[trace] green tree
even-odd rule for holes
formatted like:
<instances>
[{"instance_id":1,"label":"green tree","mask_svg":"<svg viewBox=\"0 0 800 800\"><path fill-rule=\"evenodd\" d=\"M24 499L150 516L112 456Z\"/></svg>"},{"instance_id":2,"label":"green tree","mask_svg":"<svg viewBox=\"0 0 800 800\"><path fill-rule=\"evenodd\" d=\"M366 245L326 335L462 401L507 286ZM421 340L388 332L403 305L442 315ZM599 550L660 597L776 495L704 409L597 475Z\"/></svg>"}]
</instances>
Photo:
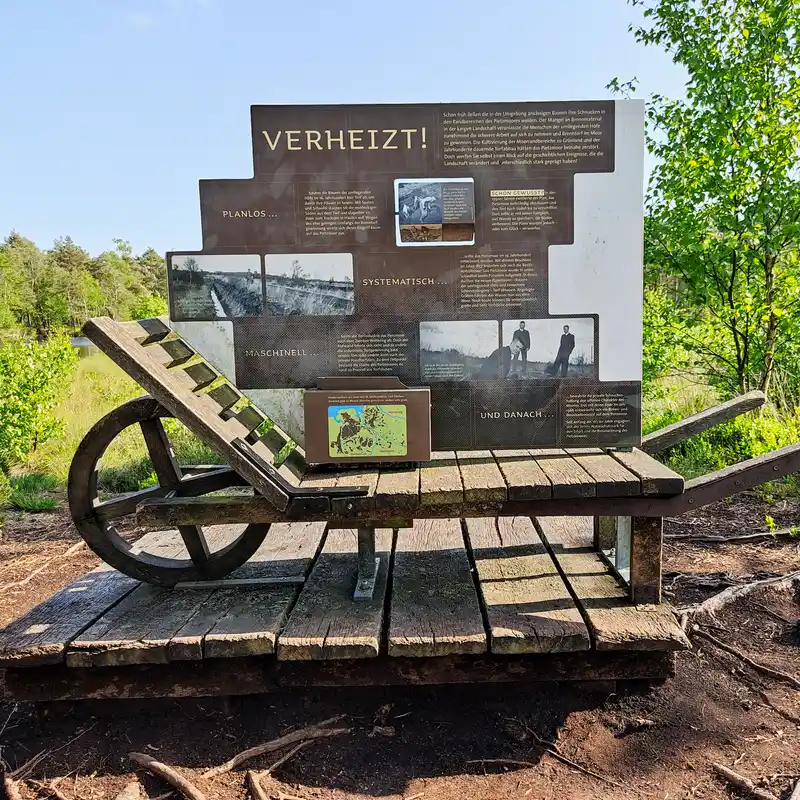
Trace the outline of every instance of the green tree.
<instances>
[{"instance_id":1,"label":"green tree","mask_svg":"<svg viewBox=\"0 0 800 800\"><path fill-rule=\"evenodd\" d=\"M685 101L651 96L647 116L647 142L657 160L647 195L646 258L652 268L678 278L684 299L685 324L675 332L715 385L733 393L758 388L768 392L789 358L796 356L794 341L800 331L800 287L797 246L800 239L800 189L797 166L800 136L800 2L790 0L628 0L633 5L644 7L645 24L631 27L637 41L666 50L688 73ZM618 90L624 87L616 79L608 86Z\"/></svg>"},{"instance_id":2,"label":"green tree","mask_svg":"<svg viewBox=\"0 0 800 800\"><path fill-rule=\"evenodd\" d=\"M143 285L148 293L165 299L167 295L167 272L165 259L155 251L152 247L148 247L143 253L136 258L136 262L142 275Z\"/></svg>"}]
</instances>

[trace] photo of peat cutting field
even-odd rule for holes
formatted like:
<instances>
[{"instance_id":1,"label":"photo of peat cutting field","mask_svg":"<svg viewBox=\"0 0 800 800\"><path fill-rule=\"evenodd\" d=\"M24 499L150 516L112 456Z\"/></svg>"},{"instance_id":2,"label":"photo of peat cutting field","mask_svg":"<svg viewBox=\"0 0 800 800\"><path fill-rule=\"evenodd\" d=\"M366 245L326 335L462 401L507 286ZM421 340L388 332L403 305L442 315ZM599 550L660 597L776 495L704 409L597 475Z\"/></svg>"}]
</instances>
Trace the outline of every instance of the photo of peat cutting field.
<instances>
[{"instance_id":1,"label":"photo of peat cutting field","mask_svg":"<svg viewBox=\"0 0 800 800\"><path fill-rule=\"evenodd\" d=\"M174 319L183 321L224 319L260 315L263 308L263 295L260 256L252 254L235 254L231 255L173 255L170 260L171 265L170 288Z\"/></svg>"},{"instance_id":2,"label":"photo of peat cutting field","mask_svg":"<svg viewBox=\"0 0 800 800\"><path fill-rule=\"evenodd\" d=\"M499 351L499 324L495 321L443 321L443 322L420 322L420 367L423 381L464 381L496 379L500 375Z\"/></svg>"},{"instance_id":3,"label":"photo of peat cutting field","mask_svg":"<svg viewBox=\"0 0 800 800\"><path fill-rule=\"evenodd\" d=\"M265 270L266 290L265 313L272 315L302 314L307 315L348 315L354 313L353 259L350 253L315 253L311 254L270 254L265 257Z\"/></svg>"}]
</instances>

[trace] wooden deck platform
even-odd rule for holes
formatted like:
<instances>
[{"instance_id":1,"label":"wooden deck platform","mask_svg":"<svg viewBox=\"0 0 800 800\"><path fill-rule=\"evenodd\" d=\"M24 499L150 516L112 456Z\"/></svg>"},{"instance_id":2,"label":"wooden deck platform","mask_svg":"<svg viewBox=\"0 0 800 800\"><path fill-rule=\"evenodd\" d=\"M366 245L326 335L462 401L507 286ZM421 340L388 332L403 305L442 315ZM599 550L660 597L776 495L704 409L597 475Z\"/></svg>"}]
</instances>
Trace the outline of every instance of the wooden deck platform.
<instances>
[{"instance_id":1,"label":"wooden deck platform","mask_svg":"<svg viewBox=\"0 0 800 800\"><path fill-rule=\"evenodd\" d=\"M371 600L353 600L357 546L356 530L330 528L323 522L274 523L258 553L231 578L286 578L280 585L167 590L143 584L105 566L88 573L0 632L0 666L6 667L7 690L18 699L243 693L290 685L342 685L513 680L658 678L669 670L671 652L690 646L667 605L633 606L626 590L594 550L591 517L415 519L413 528L378 531L376 551L380 564L377 588ZM177 531L147 533L140 543L173 558L186 551ZM212 549L221 548L239 533L241 526L222 525L205 529Z\"/></svg>"}]
</instances>

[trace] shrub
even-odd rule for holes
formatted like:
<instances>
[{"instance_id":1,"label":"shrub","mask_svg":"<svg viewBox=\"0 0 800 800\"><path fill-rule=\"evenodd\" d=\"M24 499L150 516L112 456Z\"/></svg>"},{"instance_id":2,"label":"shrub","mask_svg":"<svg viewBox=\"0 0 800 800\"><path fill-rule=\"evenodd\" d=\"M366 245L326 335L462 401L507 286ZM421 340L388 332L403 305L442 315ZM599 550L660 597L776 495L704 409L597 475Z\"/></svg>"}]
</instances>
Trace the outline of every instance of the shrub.
<instances>
[{"instance_id":1,"label":"shrub","mask_svg":"<svg viewBox=\"0 0 800 800\"><path fill-rule=\"evenodd\" d=\"M78 356L66 336L55 336L42 343L30 341L11 342L0 349L0 468L5 468L36 450L37 446L59 433L62 427L54 413L78 362Z\"/></svg>"},{"instance_id":2,"label":"shrub","mask_svg":"<svg viewBox=\"0 0 800 800\"><path fill-rule=\"evenodd\" d=\"M53 510L58 504L55 498L47 496L46 492L58 489L58 481L53 477L37 473L18 476L11 476L10 483L9 505L20 510L35 512Z\"/></svg>"}]
</instances>

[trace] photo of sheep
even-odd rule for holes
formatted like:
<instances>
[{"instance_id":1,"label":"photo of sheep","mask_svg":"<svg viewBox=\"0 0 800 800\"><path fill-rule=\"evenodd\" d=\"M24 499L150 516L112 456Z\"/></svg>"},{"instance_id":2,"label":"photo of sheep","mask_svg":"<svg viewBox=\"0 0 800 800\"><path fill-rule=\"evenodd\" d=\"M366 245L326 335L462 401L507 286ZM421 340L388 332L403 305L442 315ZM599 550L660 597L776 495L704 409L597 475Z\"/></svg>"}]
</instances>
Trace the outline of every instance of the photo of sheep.
<instances>
[{"instance_id":1,"label":"photo of sheep","mask_svg":"<svg viewBox=\"0 0 800 800\"><path fill-rule=\"evenodd\" d=\"M170 279L169 288L172 306L172 318L177 321L229 319L261 315L263 307L263 295L261 269L261 257L256 254L210 255L174 255L170 256Z\"/></svg>"},{"instance_id":2,"label":"photo of sheep","mask_svg":"<svg viewBox=\"0 0 800 800\"><path fill-rule=\"evenodd\" d=\"M502 340L504 351L508 351L504 368L504 377L515 380L553 378L577 378L594 376L596 371L594 318L553 318L540 319L505 320L502 324Z\"/></svg>"},{"instance_id":3,"label":"photo of sheep","mask_svg":"<svg viewBox=\"0 0 800 800\"><path fill-rule=\"evenodd\" d=\"M500 378L499 345L499 325L497 321L447 321L443 322L420 322L420 368L423 382L432 381L462 381L491 380Z\"/></svg>"},{"instance_id":4,"label":"photo of sheep","mask_svg":"<svg viewBox=\"0 0 800 800\"><path fill-rule=\"evenodd\" d=\"M353 257L348 253L314 253L310 254L270 254L265 256L265 313L271 315L349 315L354 313Z\"/></svg>"}]
</instances>

